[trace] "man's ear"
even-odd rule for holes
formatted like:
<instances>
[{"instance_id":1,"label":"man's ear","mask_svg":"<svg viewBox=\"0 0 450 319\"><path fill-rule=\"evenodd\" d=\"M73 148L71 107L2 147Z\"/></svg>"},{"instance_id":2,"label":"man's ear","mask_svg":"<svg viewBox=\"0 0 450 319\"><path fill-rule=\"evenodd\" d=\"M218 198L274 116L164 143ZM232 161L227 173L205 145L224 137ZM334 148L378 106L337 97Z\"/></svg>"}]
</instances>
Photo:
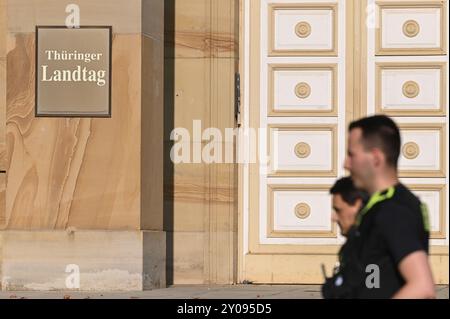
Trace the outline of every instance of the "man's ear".
<instances>
[{"instance_id":1,"label":"man's ear","mask_svg":"<svg viewBox=\"0 0 450 319\"><path fill-rule=\"evenodd\" d=\"M358 212L361 208L362 210L363 200L361 198L357 198L354 205L357 207L358 207Z\"/></svg>"},{"instance_id":2,"label":"man's ear","mask_svg":"<svg viewBox=\"0 0 450 319\"><path fill-rule=\"evenodd\" d=\"M385 154L378 148L374 148L372 149L372 153L373 163L375 167L377 167L384 166L384 165L386 161Z\"/></svg>"}]
</instances>

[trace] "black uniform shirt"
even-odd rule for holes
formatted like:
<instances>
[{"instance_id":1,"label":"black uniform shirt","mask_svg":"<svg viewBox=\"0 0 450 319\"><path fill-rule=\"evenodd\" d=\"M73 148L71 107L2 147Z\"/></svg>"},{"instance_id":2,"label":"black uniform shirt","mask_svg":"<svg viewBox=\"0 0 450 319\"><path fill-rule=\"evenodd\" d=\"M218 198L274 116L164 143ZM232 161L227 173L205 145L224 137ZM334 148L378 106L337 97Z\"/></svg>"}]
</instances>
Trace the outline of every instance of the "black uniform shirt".
<instances>
[{"instance_id":1,"label":"black uniform shirt","mask_svg":"<svg viewBox=\"0 0 450 319\"><path fill-rule=\"evenodd\" d=\"M379 267L379 288L368 288L366 284L356 293L358 298L391 298L405 283L399 271L399 264L405 257L414 252L422 250L428 253L429 226L428 221L428 213L425 205L403 185L399 183L394 187L373 196L366 207L360 214L359 224L358 228L360 240L359 254L361 263L366 269L366 277L374 273L372 264Z\"/></svg>"}]
</instances>

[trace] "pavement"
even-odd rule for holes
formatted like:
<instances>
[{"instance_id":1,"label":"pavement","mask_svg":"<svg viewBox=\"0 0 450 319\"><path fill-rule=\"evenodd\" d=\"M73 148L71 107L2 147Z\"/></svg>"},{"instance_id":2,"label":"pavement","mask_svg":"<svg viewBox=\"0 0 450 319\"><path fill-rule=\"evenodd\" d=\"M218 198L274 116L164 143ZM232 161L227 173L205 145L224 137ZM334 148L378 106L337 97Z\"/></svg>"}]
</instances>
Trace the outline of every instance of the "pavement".
<instances>
[{"instance_id":1,"label":"pavement","mask_svg":"<svg viewBox=\"0 0 450 319\"><path fill-rule=\"evenodd\" d=\"M0 299L321 299L320 285L218 285L210 286L190 285L188 286L171 286L167 288L143 291L127 292L91 292L69 291L0 291ZM436 288L438 299L449 299L449 285L438 285Z\"/></svg>"}]
</instances>

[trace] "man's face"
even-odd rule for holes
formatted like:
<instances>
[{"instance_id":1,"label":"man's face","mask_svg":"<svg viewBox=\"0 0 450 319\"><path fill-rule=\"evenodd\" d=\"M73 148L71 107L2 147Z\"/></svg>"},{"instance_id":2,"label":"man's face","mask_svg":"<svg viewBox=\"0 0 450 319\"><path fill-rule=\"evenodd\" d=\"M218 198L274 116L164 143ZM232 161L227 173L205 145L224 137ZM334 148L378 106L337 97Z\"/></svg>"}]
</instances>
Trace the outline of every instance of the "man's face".
<instances>
[{"instance_id":1,"label":"man's face","mask_svg":"<svg viewBox=\"0 0 450 319\"><path fill-rule=\"evenodd\" d=\"M373 180L374 175L373 154L369 151L365 150L364 146L361 141L362 141L362 131L360 128L356 128L349 131L348 144L347 155L345 160L344 167L346 169L350 172L353 182L356 187L367 191L370 187L370 185Z\"/></svg>"},{"instance_id":2,"label":"man's face","mask_svg":"<svg viewBox=\"0 0 450 319\"><path fill-rule=\"evenodd\" d=\"M334 194L332 197L333 208L334 210L332 217L333 222L337 222L341 230L342 235L347 236L348 232L351 227L355 222L356 216L359 210L361 209L362 201L361 199L356 200L355 204L351 205L344 201L340 194Z\"/></svg>"}]
</instances>

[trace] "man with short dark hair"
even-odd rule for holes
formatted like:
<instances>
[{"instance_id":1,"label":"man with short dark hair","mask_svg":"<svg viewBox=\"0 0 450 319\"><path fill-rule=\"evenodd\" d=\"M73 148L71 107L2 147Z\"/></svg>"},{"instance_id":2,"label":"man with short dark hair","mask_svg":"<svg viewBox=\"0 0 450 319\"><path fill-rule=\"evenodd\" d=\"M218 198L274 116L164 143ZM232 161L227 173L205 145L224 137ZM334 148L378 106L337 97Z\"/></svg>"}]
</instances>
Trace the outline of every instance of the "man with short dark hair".
<instances>
[{"instance_id":1,"label":"man with short dark hair","mask_svg":"<svg viewBox=\"0 0 450 319\"><path fill-rule=\"evenodd\" d=\"M322 296L327 299L354 298L352 283L350 280L354 271L352 262L355 249L354 244L356 216L366 202L368 197L367 193L360 190L355 187L351 177L345 177L336 181L330 190L332 196L333 210L332 220L338 224L341 230L341 234L348 239L341 248L338 255L339 262L335 268L332 277L326 279L322 287ZM346 266L350 263L350 267Z\"/></svg>"},{"instance_id":2,"label":"man with short dark hair","mask_svg":"<svg viewBox=\"0 0 450 319\"><path fill-rule=\"evenodd\" d=\"M356 221L358 241L358 261L365 271L375 270L366 274L375 276L375 285L368 285L366 279L355 292L355 298L435 298L435 293L433 280L428 258L428 252L429 224L426 206L403 185L399 182L397 167L401 144L400 132L394 121L385 116L379 115L361 119L350 124L349 128L348 149L344 167L351 173L352 179L356 187L364 190L371 196L368 202L358 215Z\"/></svg>"},{"instance_id":3,"label":"man with short dark hair","mask_svg":"<svg viewBox=\"0 0 450 319\"><path fill-rule=\"evenodd\" d=\"M345 177L336 181L330 190L330 194L332 195L333 208L334 212L331 219L338 224L341 230L342 236L347 236L351 227L355 224L356 216L362 207L363 203L367 200L367 194L360 190L356 189L352 180L350 177Z\"/></svg>"}]
</instances>

